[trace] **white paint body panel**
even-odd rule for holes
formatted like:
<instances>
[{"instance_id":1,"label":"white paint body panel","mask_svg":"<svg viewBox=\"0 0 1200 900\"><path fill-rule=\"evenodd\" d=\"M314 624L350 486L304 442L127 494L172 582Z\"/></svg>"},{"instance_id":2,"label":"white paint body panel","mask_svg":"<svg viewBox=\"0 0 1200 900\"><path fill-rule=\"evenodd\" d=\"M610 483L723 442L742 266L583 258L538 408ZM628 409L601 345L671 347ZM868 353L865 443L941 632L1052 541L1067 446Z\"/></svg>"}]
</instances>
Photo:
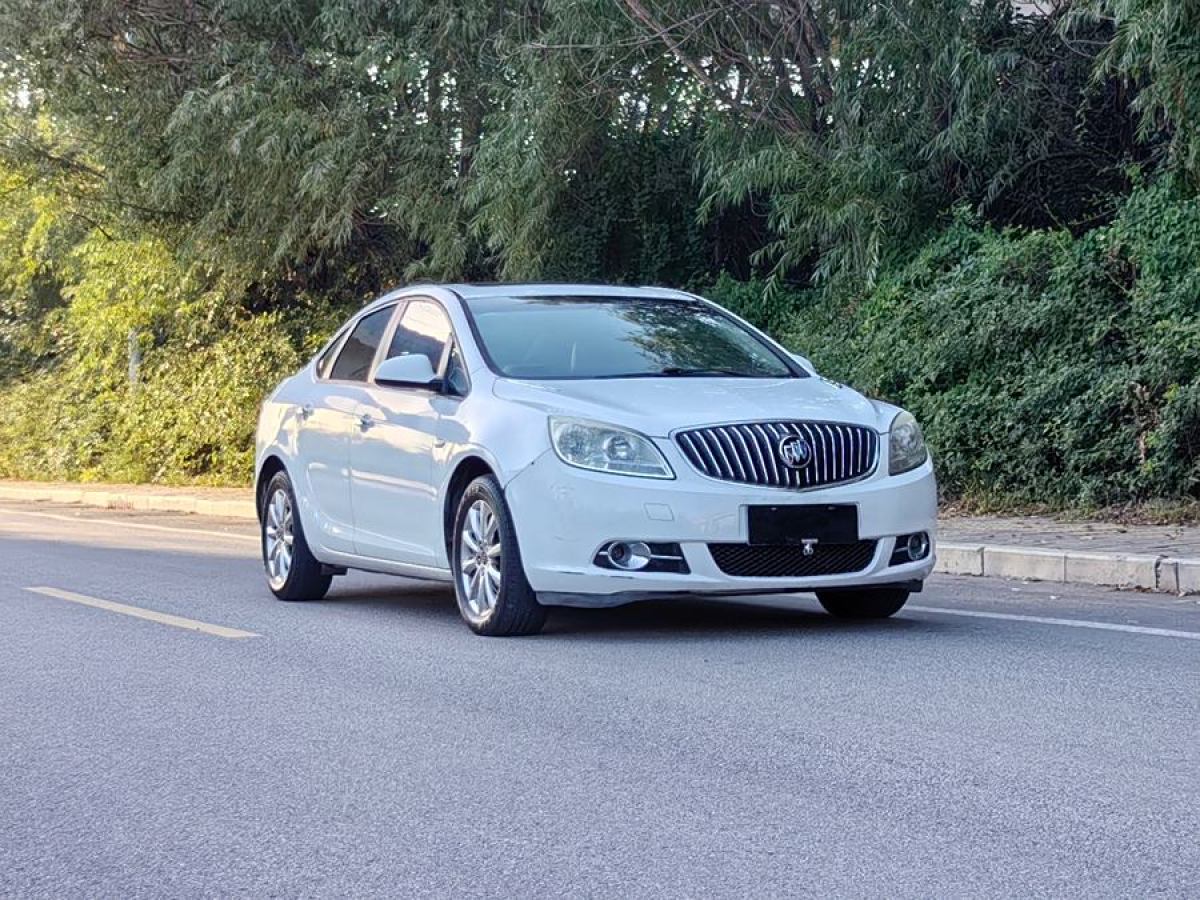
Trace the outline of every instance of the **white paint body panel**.
<instances>
[{"instance_id":1,"label":"white paint body panel","mask_svg":"<svg viewBox=\"0 0 1200 900\"><path fill-rule=\"evenodd\" d=\"M926 530L933 539L936 526L936 488L931 461L904 475L888 476L887 429L899 410L819 377L770 379L690 378L524 381L500 377L489 368L478 346L460 295L486 292L684 297L675 291L570 285L514 288L420 287L394 293L359 312L412 297L432 298L447 311L470 383L470 391L461 398L429 390L321 380L314 361L281 384L265 402L259 421L256 473L282 463L292 477L301 522L315 556L327 564L450 581L445 526L451 477L463 460L480 460L496 474L512 511L527 578L545 601L607 606L637 592L775 592L919 580L931 572L935 555L905 566L888 566L896 535ZM866 425L881 433L879 461L872 475L852 484L802 491L741 485L705 477L693 468L669 437L676 429L735 422L791 419ZM860 536L880 540L871 566L857 574L806 579L730 577L717 568L705 545L710 541L746 541L746 505L850 503L858 506ZM562 463L550 446L548 416L574 416L632 429L651 437L676 474L671 481L585 471ZM691 574L618 572L592 564L598 548L612 539L669 542L681 545Z\"/></svg>"}]
</instances>

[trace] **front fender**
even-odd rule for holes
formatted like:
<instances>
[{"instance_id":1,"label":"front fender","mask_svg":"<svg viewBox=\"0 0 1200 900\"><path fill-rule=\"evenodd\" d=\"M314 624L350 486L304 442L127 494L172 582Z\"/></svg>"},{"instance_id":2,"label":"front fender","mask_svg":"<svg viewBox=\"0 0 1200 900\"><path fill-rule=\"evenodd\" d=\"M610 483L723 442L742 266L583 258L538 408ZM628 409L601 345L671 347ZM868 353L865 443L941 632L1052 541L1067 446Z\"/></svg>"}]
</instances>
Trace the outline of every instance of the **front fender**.
<instances>
[{"instance_id":1,"label":"front fender","mask_svg":"<svg viewBox=\"0 0 1200 900\"><path fill-rule=\"evenodd\" d=\"M483 461L496 476L502 488L550 447L546 415L540 411L516 404L505 404L502 412L497 407L497 399L489 395L476 402L471 398L464 402L457 415L441 420L439 436L447 448L442 464L440 483L443 495L455 471L466 459L475 458Z\"/></svg>"}]
</instances>

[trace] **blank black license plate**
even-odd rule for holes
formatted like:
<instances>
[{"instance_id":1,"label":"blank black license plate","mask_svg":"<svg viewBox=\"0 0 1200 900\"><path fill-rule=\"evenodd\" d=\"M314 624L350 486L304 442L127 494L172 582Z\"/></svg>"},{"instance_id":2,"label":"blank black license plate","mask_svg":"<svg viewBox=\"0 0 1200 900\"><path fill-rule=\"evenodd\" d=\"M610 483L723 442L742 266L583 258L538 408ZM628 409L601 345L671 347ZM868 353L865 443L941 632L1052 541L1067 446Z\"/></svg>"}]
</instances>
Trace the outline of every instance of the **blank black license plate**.
<instances>
[{"instance_id":1,"label":"blank black license plate","mask_svg":"<svg viewBox=\"0 0 1200 900\"><path fill-rule=\"evenodd\" d=\"M825 543L852 543L858 541L858 528L857 507L852 505L787 505L783 506L748 506L748 520L749 542L753 544L801 544L809 539Z\"/></svg>"}]
</instances>

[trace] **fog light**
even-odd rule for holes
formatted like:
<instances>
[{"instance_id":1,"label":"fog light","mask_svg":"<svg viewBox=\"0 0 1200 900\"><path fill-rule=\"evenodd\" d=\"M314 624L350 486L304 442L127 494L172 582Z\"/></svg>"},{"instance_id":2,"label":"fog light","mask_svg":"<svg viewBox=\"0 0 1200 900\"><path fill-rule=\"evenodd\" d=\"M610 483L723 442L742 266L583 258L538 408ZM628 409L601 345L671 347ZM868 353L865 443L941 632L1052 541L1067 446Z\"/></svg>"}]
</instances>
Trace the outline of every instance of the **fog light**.
<instances>
[{"instance_id":1,"label":"fog light","mask_svg":"<svg viewBox=\"0 0 1200 900\"><path fill-rule=\"evenodd\" d=\"M616 567L625 570L637 570L644 569L649 563L652 555L649 547L643 542L614 542L608 549L608 558Z\"/></svg>"},{"instance_id":2,"label":"fog light","mask_svg":"<svg viewBox=\"0 0 1200 900\"><path fill-rule=\"evenodd\" d=\"M928 534L924 532L897 536L895 543L895 548L889 562L891 566L902 565L928 558L930 551L930 540Z\"/></svg>"},{"instance_id":3,"label":"fog light","mask_svg":"<svg viewBox=\"0 0 1200 900\"><path fill-rule=\"evenodd\" d=\"M602 568L626 571L667 572L689 574L690 570L678 543L654 543L642 541L611 541L600 548L593 560L594 564Z\"/></svg>"},{"instance_id":4,"label":"fog light","mask_svg":"<svg viewBox=\"0 0 1200 900\"><path fill-rule=\"evenodd\" d=\"M911 561L916 561L926 557L929 550L929 539L925 532L909 535L906 545L908 556Z\"/></svg>"}]
</instances>

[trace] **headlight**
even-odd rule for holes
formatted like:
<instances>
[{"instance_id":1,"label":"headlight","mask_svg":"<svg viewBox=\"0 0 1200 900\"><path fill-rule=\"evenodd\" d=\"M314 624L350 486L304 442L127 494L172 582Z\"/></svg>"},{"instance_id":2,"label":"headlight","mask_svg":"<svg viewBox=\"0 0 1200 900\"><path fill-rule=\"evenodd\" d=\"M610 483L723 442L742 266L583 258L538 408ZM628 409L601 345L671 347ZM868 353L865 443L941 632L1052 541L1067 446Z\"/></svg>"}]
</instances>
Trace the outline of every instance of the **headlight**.
<instances>
[{"instance_id":1,"label":"headlight","mask_svg":"<svg viewBox=\"0 0 1200 900\"><path fill-rule=\"evenodd\" d=\"M897 475L911 470L923 464L929 455L921 429L913 416L907 412L900 412L893 421L889 433L889 475Z\"/></svg>"},{"instance_id":2,"label":"headlight","mask_svg":"<svg viewBox=\"0 0 1200 900\"><path fill-rule=\"evenodd\" d=\"M549 424L551 443L555 452L561 460L569 465L585 469L616 474L665 479L674 478L674 474L664 457L648 438L635 432L594 422L570 418L550 417Z\"/></svg>"}]
</instances>

